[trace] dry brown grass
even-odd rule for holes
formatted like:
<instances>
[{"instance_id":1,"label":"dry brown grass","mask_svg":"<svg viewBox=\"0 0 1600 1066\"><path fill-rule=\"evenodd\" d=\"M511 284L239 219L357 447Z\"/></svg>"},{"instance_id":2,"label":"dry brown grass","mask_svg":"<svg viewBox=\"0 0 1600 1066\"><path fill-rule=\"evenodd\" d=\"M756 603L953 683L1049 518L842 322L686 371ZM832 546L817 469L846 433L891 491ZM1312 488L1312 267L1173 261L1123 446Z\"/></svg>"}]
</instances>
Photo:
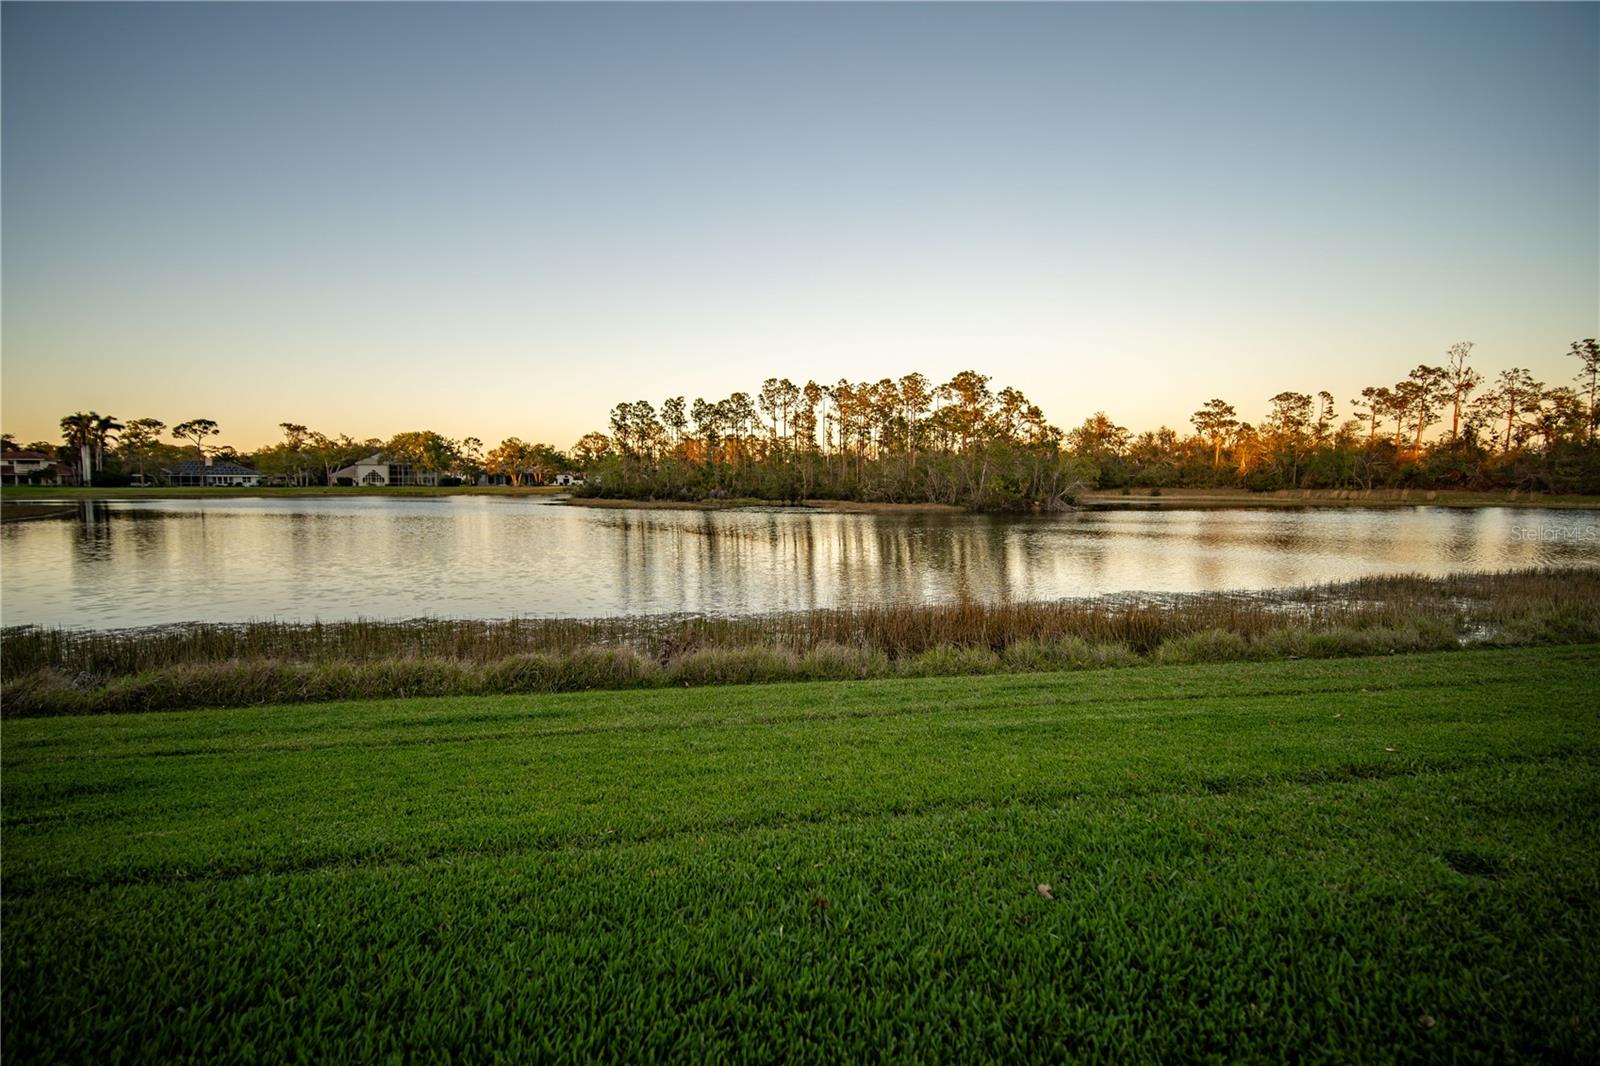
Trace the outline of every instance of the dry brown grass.
<instances>
[{"instance_id":1,"label":"dry brown grass","mask_svg":"<svg viewBox=\"0 0 1600 1066\"><path fill-rule=\"evenodd\" d=\"M1138 663L1333 656L1449 648L1470 644L1578 643L1600 640L1600 568L1468 574L1444 578L1397 576L1272 592L1181 595L1146 601L1115 597L1030 603L879 606L753 616L476 621L441 619L388 622L201 624L113 632L24 627L6 629L0 649L5 714L56 713L411 695L436 695L639 686L1069 669Z\"/></svg>"}]
</instances>

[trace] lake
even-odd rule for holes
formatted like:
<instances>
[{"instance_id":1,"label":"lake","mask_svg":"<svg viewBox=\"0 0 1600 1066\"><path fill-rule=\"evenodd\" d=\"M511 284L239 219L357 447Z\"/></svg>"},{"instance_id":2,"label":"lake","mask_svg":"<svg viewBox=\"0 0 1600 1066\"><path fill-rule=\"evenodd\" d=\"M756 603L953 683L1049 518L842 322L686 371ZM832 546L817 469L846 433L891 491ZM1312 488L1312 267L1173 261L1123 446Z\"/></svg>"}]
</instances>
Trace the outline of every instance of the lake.
<instances>
[{"instance_id":1,"label":"lake","mask_svg":"<svg viewBox=\"0 0 1600 1066\"><path fill-rule=\"evenodd\" d=\"M1520 509L1103 510L1031 518L944 514L847 515L786 508L704 511L582 509L541 497L430 497L81 501L71 517L7 523L0 532L0 622L110 628L192 621L294 620L415 617L604 616L687 612L740 613L870 604L1053 598L1140 591L1169 592L1269 588L1397 572L1431 573L1544 565L1600 564L1600 516L1593 512Z\"/></svg>"}]
</instances>

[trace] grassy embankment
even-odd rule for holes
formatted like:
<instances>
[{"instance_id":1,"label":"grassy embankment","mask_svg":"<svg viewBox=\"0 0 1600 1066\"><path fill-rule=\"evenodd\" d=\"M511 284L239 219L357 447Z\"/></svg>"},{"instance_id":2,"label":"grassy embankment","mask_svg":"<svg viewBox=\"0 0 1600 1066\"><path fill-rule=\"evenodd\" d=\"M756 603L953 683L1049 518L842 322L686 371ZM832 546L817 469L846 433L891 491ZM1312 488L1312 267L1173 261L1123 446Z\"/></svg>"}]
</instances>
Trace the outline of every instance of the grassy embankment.
<instances>
[{"instance_id":1,"label":"grassy embankment","mask_svg":"<svg viewBox=\"0 0 1600 1066\"><path fill-rule=\"evenodd\" d=\"M773 1061L1062 1059L1411 1061L1600 1058L1600 646L1017 676L410 701L7 722L3 758L3 1050L6 1061L504 1059Z\"/></svg>"},{"instance_id":2,"label":"grassy embankment","mask_svg":"<svg viewBox=\"0 0 1600 1066\"><path fill-rule=\"evenodd\" d=\"M1202 594L1146 603L1114 598L994 605L896 606L738 617L475 621L207 624L112 632L12 627L0 639L1 707L7 716L110 712L410 696L435 696L810 680L940 676L1219 661L1341 657L1489 645L1567 644L1600 641L1600 567L1427 578L1393 577L1261 594Z\"/></svg>"},{"instance_id":3,"label":"grassy embankment","mask_svg":"<svg viewBox=\"0 0 1600 1066\"><path fill-rule=\"evenodd\" d=\"M225 487L172 486L110 488L71 486L7 486L0 493L0 513L9 505L42 501L100 499L285 498L344 496L380 498L397 497L475 495L517 496L559 494L570 490L556 486L389 486L377 487L355 486L287 486Z\"/></svg>"}]
</instances>

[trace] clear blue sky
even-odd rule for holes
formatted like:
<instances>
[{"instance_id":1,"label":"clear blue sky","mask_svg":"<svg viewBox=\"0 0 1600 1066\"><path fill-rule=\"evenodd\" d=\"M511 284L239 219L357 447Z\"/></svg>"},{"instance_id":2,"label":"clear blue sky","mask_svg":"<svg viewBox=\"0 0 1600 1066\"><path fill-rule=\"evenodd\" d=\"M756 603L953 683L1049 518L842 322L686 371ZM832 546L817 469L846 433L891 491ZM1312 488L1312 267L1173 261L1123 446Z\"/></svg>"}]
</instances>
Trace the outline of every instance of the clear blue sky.
<instances>
[{"instance_id":1,"label":"clear blue sky","mask_svg":"<svg viewBox=\"0 0 1600 1066\"><path fill-rule=\"evenodd\" d=\"M1257 418L1270 394L1390 383L1458 340L1474 340L1484 370L1522 364L1551 381L1570 377L1567 343L1600 332L1600 13L1596 4L986 6L6 5L3 12L3 427L25 440L48 435L69 410L222 422L225 441L247 449L274 438L283 419L362 437L412 428L568 444L622 399L725 394L774 374L828 381L977 368L1024 390L1065 426L1102 407L1133 429L1176 424L1213 394Z\"/></svg>"}]
</instances>

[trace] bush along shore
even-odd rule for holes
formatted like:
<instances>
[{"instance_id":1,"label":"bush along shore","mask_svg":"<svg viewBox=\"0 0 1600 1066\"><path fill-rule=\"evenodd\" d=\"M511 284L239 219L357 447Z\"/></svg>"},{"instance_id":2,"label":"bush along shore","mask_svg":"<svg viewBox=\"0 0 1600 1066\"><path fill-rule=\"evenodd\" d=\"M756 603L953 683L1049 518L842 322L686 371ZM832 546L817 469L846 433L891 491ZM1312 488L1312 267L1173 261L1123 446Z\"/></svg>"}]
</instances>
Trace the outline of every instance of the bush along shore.
<instances>
[{"instance_id":1,"label":"bush along shore","mask_svg":"<svg viewBox=\"0 0 1600 1066\"><path fill-rule=\"evenodd\" d=\"M1269 592L1094 598L1035 603L882 606L754 616L476 621L436 619L390 622L204 624L115 631L10 626L0 643L1 705L7 717L139 711L378 698L503 694L620 688L1072 670L1116 666L1351 656L1471 647L1600 642L1600 568L1464 574L1438 578L1395 576Z\"/></svg>"}]
</instances>

